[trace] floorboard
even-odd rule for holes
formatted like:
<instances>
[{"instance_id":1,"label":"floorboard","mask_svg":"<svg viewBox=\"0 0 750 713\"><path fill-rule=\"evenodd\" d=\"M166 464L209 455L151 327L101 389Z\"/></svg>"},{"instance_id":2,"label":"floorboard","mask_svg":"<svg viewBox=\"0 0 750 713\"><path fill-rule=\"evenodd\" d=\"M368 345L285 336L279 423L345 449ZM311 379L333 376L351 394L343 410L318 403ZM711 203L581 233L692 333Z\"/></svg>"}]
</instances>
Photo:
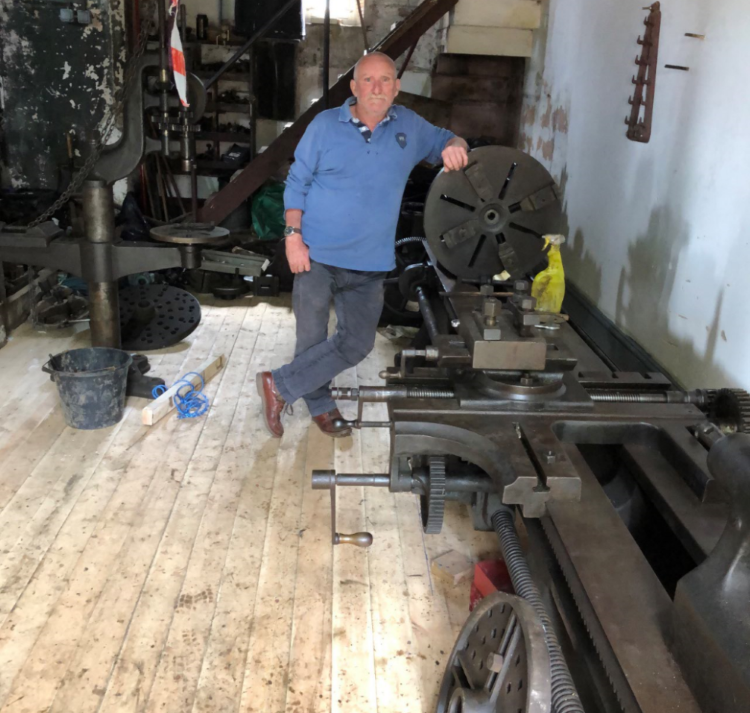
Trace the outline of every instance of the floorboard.
<instances>
[{"instance_id":1,"label":"floorboard","mask_svg":"<svg viewBox=\"0 0 750 713\"><path fill-rule=\"evenodd\" d=\"M423 536L416 498L377 489L341 488L336 499L339 532L371 531L375 539L372 548L331 547L330 493L310 489L311 470L334 468L340 472L385 472L388 468L388 430L368 429L335 441L317 431L302 401L286 416L284 439L272 439L263 428L254 379L256 371L280 365L294 354L294 321L288 296L269 300L204 301L201 326L179 345L149 353L153 372L170 384L211 356L225 354L226 366L206 387L211 409L201 418L179 420L174 412L150 428L139 422L145 399L129 399L122 422L108 429L80 431L66 427L55 386L40 369L51 354L87 345L88 331L39 333L24 324L0 352L0 371L4 384L0 412L0 713L224 712L293 713L426 713L433 710L447 655L468 612L468 584L449 588L431 578L430 559L454 548L474 559L497 556L493 535L473 532L466 507L449 503L443 534ZM378 370L391 361L399 346L378 335L375 350L363 363L339 376L339 386L379 383ZM373 421L386 418L385 405L367 406ZM354 404L341 404L346 415L353 416Z\"/></svg>"}]
</instances>

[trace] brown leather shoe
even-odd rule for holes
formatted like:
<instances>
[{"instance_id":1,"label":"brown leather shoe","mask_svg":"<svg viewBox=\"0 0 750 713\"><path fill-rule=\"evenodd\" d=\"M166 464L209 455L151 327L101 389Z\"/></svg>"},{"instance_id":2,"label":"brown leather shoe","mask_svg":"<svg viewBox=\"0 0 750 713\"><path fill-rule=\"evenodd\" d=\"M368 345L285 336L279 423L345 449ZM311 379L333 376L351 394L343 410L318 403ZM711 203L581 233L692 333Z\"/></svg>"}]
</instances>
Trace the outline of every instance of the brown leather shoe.
<instances>
[{"instance_id":1,"label":"brown leather shoe","mask_svg":"<svg viewBox=\"0 0 750 713\"><path fill-rule=\"evenodd\" d=\"M256 385L258 393L262 401L265 424L270 434L277 439L283 437L284 429L281 420L281 415L286 403L283 398L276 389L273 377L271 371L257 372L256 379Z\"/></svg>"},{"instance_id":2,"label":"brown leather shoe","mask_svg":"<svg viewBox=\"0 0 750 713\"><path fill-rule=\"evenodd\" d=\"M351 427L341 424L333 424L337 420L344 420L337 407L326 413L311 418L323 433L334 438L351 436Z\"/></svg>"}]
</instances>

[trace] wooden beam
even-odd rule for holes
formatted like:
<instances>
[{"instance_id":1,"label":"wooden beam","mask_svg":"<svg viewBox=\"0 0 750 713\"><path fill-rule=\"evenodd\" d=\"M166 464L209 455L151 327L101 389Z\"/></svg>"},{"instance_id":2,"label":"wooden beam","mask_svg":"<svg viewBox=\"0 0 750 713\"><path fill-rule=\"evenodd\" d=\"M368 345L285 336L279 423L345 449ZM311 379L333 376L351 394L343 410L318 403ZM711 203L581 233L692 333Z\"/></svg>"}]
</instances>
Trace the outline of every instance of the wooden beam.
<instances>
[{"instance_id":1,"label":"wooden beam","mask_svg":"<svg viewBox=\"0 0 750 713\"><path fill-rule=\"evenodd\" d=\"M142 423L149 426L154 424L175 408L173 401L173 397L184 384L178 382L142 410ZM201 379L198 375L202 376L205 384L223 368L225 361L224 355L220 355L209 359L186 378L197 389L201 384Z\"/></svg>"},{"instance_id":2,"label":"wooden beam","mask_svg":"<svg viewBox=\"0 0 750 713\"><path fill-rule=\"evenodd\" d=\"M448 31L446 49L448 53L518 57L531 57L533 42L533 31L528 29L520 29L489 27L452 25Z\"/></svg>"},{"instance_id":3,"label":"wooden beam","mask_svg":"<svg viewBox=\"0 0 750 713\"><path fill-rule=\"evenodd\" d=\"M537 29L541 24L542 11L541 4L538 0L497 0L493 3L486 0L459 0L456 6L451 19L453 25L464 26L499 27L521 29Z\"/></svg>"}]
</instances>

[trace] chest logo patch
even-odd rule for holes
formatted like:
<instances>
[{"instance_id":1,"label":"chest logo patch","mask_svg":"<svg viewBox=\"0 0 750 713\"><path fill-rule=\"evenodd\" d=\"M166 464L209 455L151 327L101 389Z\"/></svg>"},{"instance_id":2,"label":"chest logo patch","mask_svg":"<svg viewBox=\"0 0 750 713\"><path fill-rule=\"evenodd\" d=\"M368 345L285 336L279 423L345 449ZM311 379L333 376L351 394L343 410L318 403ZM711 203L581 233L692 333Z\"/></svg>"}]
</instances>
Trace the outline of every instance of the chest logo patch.
<instances>
[{"instance_id":1,"label":"chest logo patch","mask_svg":"<svg viewBox=\"0 0 750 713\"><path fill-rule=\"evenodd\" d=\"M399 145L402 149L405 149L407 144L407 139L406 134L402 133L397 133L396 135L396 139Z\"/></svg>"}]
</instances>

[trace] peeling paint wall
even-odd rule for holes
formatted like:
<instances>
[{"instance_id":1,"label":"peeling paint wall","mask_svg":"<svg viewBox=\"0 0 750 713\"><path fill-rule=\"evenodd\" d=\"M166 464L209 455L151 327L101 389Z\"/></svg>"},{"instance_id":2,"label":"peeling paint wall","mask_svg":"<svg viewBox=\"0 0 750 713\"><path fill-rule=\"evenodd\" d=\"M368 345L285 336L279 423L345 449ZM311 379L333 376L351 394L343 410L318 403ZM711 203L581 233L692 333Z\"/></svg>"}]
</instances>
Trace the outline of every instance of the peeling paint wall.
<instances>
[{"instance_id":1,"label":"peeling paint wall","mask_svg":"<svg viewBox=\"0 0 750 713\"><path fill-rule=\"evenodd\" d=\"M750 286L747 274L750 261L750 189L746 176L750 158L750 132L746 126L750 101L744 88L750 83L750 20L746 0L683 0L678 6L664 3L652 140L647 144L631 143L624 133L639 33L643 34L644 3L633 0L545 0L549 6L548 22L540 29L527 74L522 145L550 169L563 188L569 239L563 256L568 276L608 315L688 387L739 386L750 390L750 334L746 328ZM665 64L689 66L689 72L664 69ZM704 41L686 37L686 32L705 35Z\"/></svg>"},{"instance_id":2,"label":"peeling paint wall","mask_svg":"<svg viewBox=\"0 0 750 713\"><path fill-rule=\"evenodd\" d=\"M0 0L0 45L2 60L0 67L1 97L3 112L2 150L0 154L3 187L57 188L61 169L67 162L66 134L72 130L79 134L92 131L113 101L114 72L121 73L124 56L124 0L88 0L92 21L86 26L63 23L59 17L61 4L39 0Z\"/></svg>"}]
</instances>

